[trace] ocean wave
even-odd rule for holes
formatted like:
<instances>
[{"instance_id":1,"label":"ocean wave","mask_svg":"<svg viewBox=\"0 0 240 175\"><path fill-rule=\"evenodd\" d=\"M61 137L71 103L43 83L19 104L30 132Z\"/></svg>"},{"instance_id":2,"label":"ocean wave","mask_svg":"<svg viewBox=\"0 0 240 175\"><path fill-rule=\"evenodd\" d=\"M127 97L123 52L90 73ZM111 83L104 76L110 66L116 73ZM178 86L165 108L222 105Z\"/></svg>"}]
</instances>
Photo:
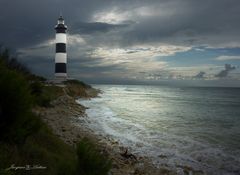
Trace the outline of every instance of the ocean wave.
<instances>
[{"instance_id":1,"label":"ocean wave","mask_svg":"<svg viewBox=\"0 0 240 175\"><path fill-rule=\"evenodd\" d=\"M122 112L121 106L117 107L117 102L115 98L113 89L111 89L111 93L106 92L100 96L102 97L89 100L80 100L77 102L89 108L86 111L89 121L88 126L92 129L101 134L110 137L118 141L121 145L129 147L133 153L141 156L148 155L156 166L167 166L177 171L183 167L190 167L195 170L204 171L208 174L240 174L239 160L240 154L237 150L227 150L221 145L214 145L205 139L205 135L203 140L198 138L195 139L188 134L194 131L197 133L201 131L200 130L188 127L194 126L194 122L181 122L186 118L183 116L177 121L175 126L171 125L168 127L161 127L165 125L158 125L162 128L151 128L146 125L142 125L140 121L136 123L136 119L141 119L145 121L149 114L157 117L157 113L152 113L149 111L145 111L146 119L138 118L133 115L142 115L142 110L138 109L136 103L136 109L130 109L130 111L136 110L135 113ZM178 132L177 128L180 122L185 128L186 126L185 132ZM120 100L124 101L124 97L118 97ZM123 95L126 89L121 91ZM152 126L157 125L151 122ZM124 117L121 115L127 115ZM189 130L192 131L188 133Z\"/></svg>"}]
</instances>

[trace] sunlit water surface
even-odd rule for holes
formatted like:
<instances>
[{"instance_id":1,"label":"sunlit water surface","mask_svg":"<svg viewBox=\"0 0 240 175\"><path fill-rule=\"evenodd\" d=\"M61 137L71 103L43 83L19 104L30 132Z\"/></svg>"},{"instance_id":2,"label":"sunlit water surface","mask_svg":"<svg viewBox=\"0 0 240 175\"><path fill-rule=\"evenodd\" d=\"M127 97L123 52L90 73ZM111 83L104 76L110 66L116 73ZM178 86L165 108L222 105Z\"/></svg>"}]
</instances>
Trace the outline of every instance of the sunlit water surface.
<instances>
[{"instance_id":1,"label":"sunlit water surface","mask_svg":"<svg viewBox=\"0 0 240 175\"><path fill-rule=\"evenodd\" d=\"M183 166L189 166L196 170L203 170L208 174L240 174L240 89L236 88L183 88L160 86L105 85L99 85L94 87L102 90L101 98L96 98L89 100L81 100L78 102L90 108L86 110L88 117L87 125L99 134L107 136L119 141L120 144L131 148L132 152L138 155L148 155L156 166L166 166L178 171Z\"/></svg>"}]
</instances>

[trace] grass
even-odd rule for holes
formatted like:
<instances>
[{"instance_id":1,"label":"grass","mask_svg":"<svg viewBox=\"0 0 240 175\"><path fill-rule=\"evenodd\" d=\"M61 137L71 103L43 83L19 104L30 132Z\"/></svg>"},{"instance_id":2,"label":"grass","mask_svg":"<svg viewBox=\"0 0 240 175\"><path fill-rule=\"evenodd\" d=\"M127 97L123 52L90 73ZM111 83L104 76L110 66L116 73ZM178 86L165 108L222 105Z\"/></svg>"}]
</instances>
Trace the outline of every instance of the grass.
<instances>
[{"instance_id":1,"label":"grass","mask_svg":"<svg viewBox=\"0 0 240 175\"><path fill-rule=\"evenodd\" d=\"M68 80L64 82L66 85L76 85L81 86L85 88L91 88L91 86L81 81L77 80Z\"/></svg>"},{"instance_id":2,"label":"grass","mask_svg":"<svg viewBox=\"0 0 240 175\"><path fill-rule=\"evenodd\" d=\"M16 166L35 165L40 165L48 168L43 170L32 170L31 174L35 175L41 174L48 175L52 175L56 174L61 175L106 175L111 167L111 161L104 155L100 154L99 150L94 143L85 138L80 141L77 145L77 150L70 146L65 144L61 140L51 133L51 131L43 124L43 128L33 135L27 138L26 142L22 145L17 146L13 144L3 143L0 144L0 174L16 174L25 175L26 171L20 170L15 171L13 170L9 171L3 170L9 167L13 164Z\"/></svg>"},{"instance_id":3,"label":"grass","mask_svg":"<svg viewBox=\"0 0 240 175\"><path fill-rule=\"evenodd\" d=\"M82 167L81 168L79 171L79 172L84 173L88 175L106 175L111 167L111 162L108 158L101 154L100 153L95 144L88 139L87 138L83 138L78 144L77 147L78 163L78 167Z\"/></svg>"},{"instance_id":4,"label":"grass","mask_svg":"<svg viewBox=\"0 0 240 175\"><path fill-rule=\"evenodd\" d=\"M53 86L45 86L42 84L40 85L33 85L35 84L31 85L35 89L33 93L32 93L35 99L36 103L36 105L44 107L51 107L51 106L50 102L54 100L58 97L64 94L63 89L60 87L52 85ZM40 90L38 90L39 88L41 85Z\"/></svg>"},{"instance_id":5,"label":"grass","mask_svg":"<svg viewBox=\"0 0 240 175\"><path fill-rule=\"evenodd\" d=\"M71 146L66 144L51 132L51 131L39 118L40 129L36 132L27 137L23 144L18 144L6 142L0 142L0 174L16 174L25 175L26 171L19 170L17 171L5 171L5 169L9 167L13 164L16 166L35 165L40 165L48 168L44 170L32 170L31 174L35 175L41 174L48 175L52 175L56 174L61 175L106 175L111 167L111 163L106 156L102 155L99 150L97 146L92 142L85 138L78 143L76 149ZM38 118L37 116L34 117Z\"/></svg>"},{"instance_id":6,"label":"grass","mask_svg":"<svg viewBox=\"0 0 240 175\"><path fill-rule=\"evenodd\" d=\"M5 169L13 164L16 166L35 165L40 165L48 168L44 170L32 170L31 174L44 174L48 175L55 174L60 174L64 175L73 174L77 174L77 161L76 151L71 146L67 145L54 135L51 132L42 122L42 128L37 132L27 138L23 145L18 145L6 143L1 143L0 148L0 169ZM26 174L26 171L20 170L16 171L10 170L14 174Z\"/></svg>"},{"instance_id":7,"label":"grass","mask_svg":"<svg viewBox=\"0 0 240 175\"><path fill-rule=\"evenodd\" d=\"M56 86L46 86L41 82L45 79L38 76L33 75L22 65L14 59L12 59L7 51L2 52L0 51L0 134L0 175L10 175L14 174L21 175L29 174L36 175L52 175L56 174L61 175L93 175L97 174L102 175L107 174L111 165L109 160L104 156L100 154L98 148L91 142L85 139L78 144L76 149L66 144L56 136L52 132L42 120L39 116L35 115L32 111L33 106L41 106L50 107L50 102L63 94L63 89ZM44 170L31 170L31 172L27 172L24 170L5 170L13 164L16 166L40 165L48 168ZM81 83L72 81L67 84L74 87L71 93L78 93L83 96L84 88L91 87Z\"/></svg>"}]
</instances>

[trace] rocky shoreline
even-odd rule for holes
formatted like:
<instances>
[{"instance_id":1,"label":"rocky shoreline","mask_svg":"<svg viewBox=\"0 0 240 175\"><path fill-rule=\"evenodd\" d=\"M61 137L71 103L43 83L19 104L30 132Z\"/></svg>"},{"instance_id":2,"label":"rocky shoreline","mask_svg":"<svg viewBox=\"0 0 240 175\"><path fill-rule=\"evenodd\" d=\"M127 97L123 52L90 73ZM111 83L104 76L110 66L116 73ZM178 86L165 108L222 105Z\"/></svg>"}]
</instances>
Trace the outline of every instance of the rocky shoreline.
<instances>
[{"instance_id":1,"label":"rocky shoreline","mask_svg":"<svg viewBox=\"0 0 240 175\"><path fill-rule=\"evenodd\" d=\"M81 105L76 103L76 98L70 96L66 94L67 89L65 87L64 91L64 95L60 96L55 100L51 102L52 107L48 108L40 107L36 108L34 111L41 116L41 117L50 127L54 133L66 143L75 146L78 141L85 137L92 140L98 145L101 150L101 154L106 154L112 161L112 168L109 174L114 175L149 175L172 174L177 174L172 172L166 168L156 168L147 157L139 157L130 153L129 149L123 147L118 144L118 142L106 137L101 137L97 135L91 130L84 125L84 123L78 122L79 117L88 117L85 113L85 107ZM97 96L96 90L90 89L86 91L85 98L91 98Z\"/></svg>"}]
</instances>

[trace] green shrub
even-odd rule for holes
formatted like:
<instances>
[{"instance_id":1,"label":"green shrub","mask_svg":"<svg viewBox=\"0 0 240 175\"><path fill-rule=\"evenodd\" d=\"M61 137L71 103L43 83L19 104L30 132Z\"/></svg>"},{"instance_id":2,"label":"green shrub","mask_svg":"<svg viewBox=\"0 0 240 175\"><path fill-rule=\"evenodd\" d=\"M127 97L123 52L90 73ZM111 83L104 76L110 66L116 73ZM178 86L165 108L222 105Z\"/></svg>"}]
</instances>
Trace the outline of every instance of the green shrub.
<instances>
[{"instance_id":1,"label":"green shrub","mask_svg":"<svg viewBox=\"0 0 240 175\"><path fill-rule=\"evenodd\" d=\"M44 85L39 81L34 81L30 84L31 92L31 93L34 98L34 102L35 100L36 105L44 107L50 107L51 98L44 93Z\"/></svg>"},{"instance_id":2,"label":"green shrub","mask_svg":"<svg viewBox=\"0 0 240 175\"><path fill-rule=\"evenodd\" d=\"M95 145L87 139L83 139L77 146L77 155L75 149L66 144L51 132L47 125L43 123L39 116L34 115L31 110L34 105L49 106L51 101L63 94L62 88L54 86L45 86L40 82L45 80L32 74L22 65L15 59L10 58L8 50L2 51L0 47L0 174L8 175L15 174L26 174L26 171L7 171L5 170L13 164L17 166L36 165L46 166L47 170L35 171L30 174L44 174L49 175L53 174L64 175L74 175L78 174L85 175L106 175L111 166L111 162L103 155L101 155ZM85 87L91 87L81 82L73 80L69 82L71 85Z\"/></svg>"},{"instance_id":3,"label":"green shrub","mask_svg":"<svg viewBox=\"0 0 240 175\"><path fill-rule=\"evenodd\" d=\"M39 81L35 81L31 83L30 86L31 90L31 94L35 96L40 96L42 94L43 90L43 84Z\"/></svg>"},{"instance_id":4,"label":"green shrub","mask_svg":"<svg viewBox=\"0 0 240 175\"><path fill-rule=\"evenodd\" d=\"M0 170L0 175L13 175L16 174L10 171L4 170Z\"/></svg>"},{"instance_id":5,"label":"green shrub","mask_svg":"<svg viewBox=\"0 0 240 175\"><path fill-rule=\"evenodd\" d=\"M93 175L106 175L110 169L111 167L111 162L108 158L101 154L100 153L98 149L97 150L96 145L86 138L84 138L77 144L77 148L78 162L79 170L80 174Z\"/></svg>"},{"instance_id":6,"label":"green shrub","mask_svg":"<svg viewBox=\"0 0 240 175\"><path fill-rule=\"evenodd\" d=\"M25 75L29 75L31 74L28 68L17 60L16 58L11 56L9 50L5 48L1 47L0 48L0 58L3 63L4 63L7 68L11 70L15 70L20 73Z\"/></svg>"},{"instance_id":7,"label":"green shrub","mask_svg":"<svg viewBox=\"0 0 240 175\"><path fill-rule=\"evenodd\" d=\"M33 115L31 111L33 100L29 89L28 84L22 75L17 73L17 72L12 70L6 69L2 63L0 63L0 121L0 140L10 140L18 142L22 142L28 135L38 128L38 122Z\"/></svg>"},{"instance_id":8,"label":"green shrub","mask_svg":"<svg viewBox=\"0 0 240 175\"><path fill-rule=\"evenodd\" d=\"M77 85L87 88L91 88L91 86L81 81L77 80L68 80L63 83L65 84L71 84L69 85L73 84L71 85Z\"/></svg>"},{"instance_id":9,"label":"green shrub","mask_svg":"<svg viewBox=\"0 0 240 175\"><path fill-rule=\"evenodd\" d=\"M63 95L63 91L61 87L53 86L42 86L42 93L36 96L35 97L37 105L44 107L49 107L53 106L51 105L51 101L55 100L58 97L62 95Z\"/></svg>"},{"instance_id":10,"label":"green shrub","mask_svg":"<svg viewBox=\"0 0 240 175\"><path fill-rule=\"evenodd\" d=\"M55 174L60 175L77 175L77 159L76 152L74 148L66 144L51 132L47 126L43 122L41 129L29 136L23 144L17 146L13 144L3 143L0 144L0 174L3 173L9 173L18 174L22 174L24 175L28 172L19 170L3 171L9 167L13 164L16 166L35 165L40 165L47 168L43 170L34 170L28 173L35 175L42 175L40 174L49 175Z\"/></svg>"},{"instance_id":11,"label":"green shrub","mask_svg":"<svg viewBox=\"0 0 240 175\"><path fill-rule=\"evenodd\" d=\"M51 107L51 101L55 100L58 97L62 95L63 95L63 91L61 87L53 86L45 86L42 82L38 81L33 81L35 82L31 82L30 87L31 89L31 93L34 99L36 105L44 107Z\"/></svg>"}]
</instances>

